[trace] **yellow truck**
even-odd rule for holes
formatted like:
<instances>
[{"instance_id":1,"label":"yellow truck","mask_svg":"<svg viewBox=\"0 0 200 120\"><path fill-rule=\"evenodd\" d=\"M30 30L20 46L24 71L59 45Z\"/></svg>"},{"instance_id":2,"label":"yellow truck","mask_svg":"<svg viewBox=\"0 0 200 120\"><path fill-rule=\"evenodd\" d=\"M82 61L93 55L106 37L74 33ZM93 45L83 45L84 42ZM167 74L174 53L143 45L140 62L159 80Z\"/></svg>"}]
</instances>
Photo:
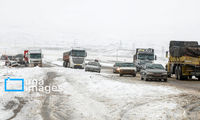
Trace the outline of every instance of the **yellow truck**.
<instances>
[{"instance_id":1,"label":"yellow truck","mask_svg":"<svg viewBox=\"0 0 200 120\"><path fill-rule=\"evenodd\" d=\"M191 80L192 76L194 76L200 80L200 46L199 46L197 41L170 41L169 50L169 58L168 56L168 51L166 55L169 59L168 62L167 66L166 64L167 73L168 71L168 76L171 77L171 75L175 74L176 78L176 79L183 80L190 78Z\"/></svg>"}]
</instances>

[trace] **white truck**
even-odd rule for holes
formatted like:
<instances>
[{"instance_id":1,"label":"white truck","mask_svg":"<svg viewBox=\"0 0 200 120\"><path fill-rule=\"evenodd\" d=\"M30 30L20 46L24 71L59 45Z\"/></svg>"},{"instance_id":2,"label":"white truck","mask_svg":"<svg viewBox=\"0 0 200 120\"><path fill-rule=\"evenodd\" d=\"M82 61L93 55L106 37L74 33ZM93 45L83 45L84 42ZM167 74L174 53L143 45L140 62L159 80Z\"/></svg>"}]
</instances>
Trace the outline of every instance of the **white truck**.
<instances>
[{"instance_id":1,"label":"white truck","mask_svg":"<svg viewBox=\"0 0 200 120\"><path fill-rule=\"evenodd\" d=\"M87 56L87 52L83 49L79 48L74 48L70 50L71 51L65 52L63 54L63 65L64 67L77 68L83 69L85 66L85 57Z\"/></svg>"},{"instance_id":2,"label":"white truck","mask_svg":"<svg viewBox=\"0 0 200 120\"><path fill-rule=\"evenodd\" d=\"M42 57L43 59L42 50L40 49L28 49L30 50L25 50L24 53L24 57L25 65L31 67L37 66L42 67L43 63L42 65Z\"/></svg>"}]
</instances>

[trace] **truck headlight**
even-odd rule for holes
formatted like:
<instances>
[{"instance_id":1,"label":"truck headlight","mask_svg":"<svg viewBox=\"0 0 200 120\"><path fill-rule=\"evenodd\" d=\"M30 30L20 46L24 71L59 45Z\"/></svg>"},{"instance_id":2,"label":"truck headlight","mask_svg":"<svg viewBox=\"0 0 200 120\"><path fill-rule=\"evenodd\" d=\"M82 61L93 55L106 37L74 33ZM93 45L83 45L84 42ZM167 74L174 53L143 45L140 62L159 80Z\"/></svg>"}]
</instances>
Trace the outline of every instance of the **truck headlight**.
<instances>
[{"instance_id":1,"label":"truck headlight","mask_svg":"<svg viewBox=\"0 0 200 120\"><path fill-rule=\"evenodd\" d=\"M118 66L117 71L120 71L120 68Z\"/></svg>"}]
</instances>

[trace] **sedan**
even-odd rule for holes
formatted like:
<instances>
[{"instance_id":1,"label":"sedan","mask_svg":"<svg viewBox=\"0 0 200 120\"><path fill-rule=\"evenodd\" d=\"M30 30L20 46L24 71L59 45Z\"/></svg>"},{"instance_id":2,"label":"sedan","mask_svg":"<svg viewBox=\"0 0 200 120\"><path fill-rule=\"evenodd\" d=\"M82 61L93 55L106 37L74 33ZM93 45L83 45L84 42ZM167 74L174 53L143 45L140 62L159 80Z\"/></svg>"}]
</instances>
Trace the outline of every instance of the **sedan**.
<instances>
[{"instance_id":1,"label":"sedan","mask_svg":"<svg viewBox=\"0 0 200 120\"><path fill-rule=\"evenodd\" d=\"M142 69L140 73L141 77L141 80L146 80L144 81L153 80L158 80L162 81L162 80L166 82L167 80L167 72L161 64L146 64L143 69Z\"/></svg>"},{"instance_id":2,"label":"sedan","mask_svg":"<svg viewBox=\"0 0 200 120\"><path fill-rule=\"evenodd\" d=\"M127 75L133 75L131 76L136 77L136 68L135 64L126 62L127 63L121 63L121 66L119 68L119 72L120 76Z\"/></svg>"},{"instance_id":3,"label":"sedan","mask_svg":"<svg viewBox=\"0 0 200 120\"><path fill-rule=\"evenodd\" d=\"M85 71L97 72L100 73L101 71L101 64L100 66L99 62L88 62L85 67Z\"/></svg>"}]
</instances>

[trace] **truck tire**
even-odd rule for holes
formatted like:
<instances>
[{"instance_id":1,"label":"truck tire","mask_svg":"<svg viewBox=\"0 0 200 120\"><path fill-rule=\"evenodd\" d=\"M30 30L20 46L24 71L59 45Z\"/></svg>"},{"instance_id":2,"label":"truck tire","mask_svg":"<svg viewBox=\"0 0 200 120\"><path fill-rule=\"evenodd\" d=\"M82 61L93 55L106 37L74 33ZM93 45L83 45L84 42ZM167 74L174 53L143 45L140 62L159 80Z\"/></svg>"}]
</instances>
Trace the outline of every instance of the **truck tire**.
<instances>
[{"instance_id":1,"label":"truck tire","mask_svg":"<svg viewBox=\"0 0 200 120\"><path fill-rule=\"evenodd\" d=\"M180 67L176 66L175 71L175 76L177 80L178 78L178 70L179 72L178 68Z\"/></svg>"},{"instance_id":2,"label":"truck tire","mask_svg":"<svg viewBox=\"0 0 200 120\"><path fill-rule=\"evenodd\" d=\"M179 66L178 71L178 80L184 80L188 78L188 76L183 76L182 73L182 66Z\"/></svg>"},{"instance_id":3,"label":"truck tire","mask_svg":"<svg viewBox=\"0 0 200 120\"><path fill-rule=\"evenodd\" d=\"M167 82L167 79L164 79L164 82Z\"/></svg>"},{"instance_id":4,"label":"truck tire","mask_svg":"<svg viewBox=\"0 0 200 120\"><path fill-rule=\"evenodd\" d=\"M148 78L144 77L144 79L143 77L144 81L148 81Z\"/></svg>"},{"instance_id":5,"label":"truck tire","mask_svg":"<svg viewBox=\"0 0 200 120\"><path fill-rule=\"evenodd\" d=\"M120 74L120 77L124 75L122 74Z\"/></svg>"}]
</instances>

